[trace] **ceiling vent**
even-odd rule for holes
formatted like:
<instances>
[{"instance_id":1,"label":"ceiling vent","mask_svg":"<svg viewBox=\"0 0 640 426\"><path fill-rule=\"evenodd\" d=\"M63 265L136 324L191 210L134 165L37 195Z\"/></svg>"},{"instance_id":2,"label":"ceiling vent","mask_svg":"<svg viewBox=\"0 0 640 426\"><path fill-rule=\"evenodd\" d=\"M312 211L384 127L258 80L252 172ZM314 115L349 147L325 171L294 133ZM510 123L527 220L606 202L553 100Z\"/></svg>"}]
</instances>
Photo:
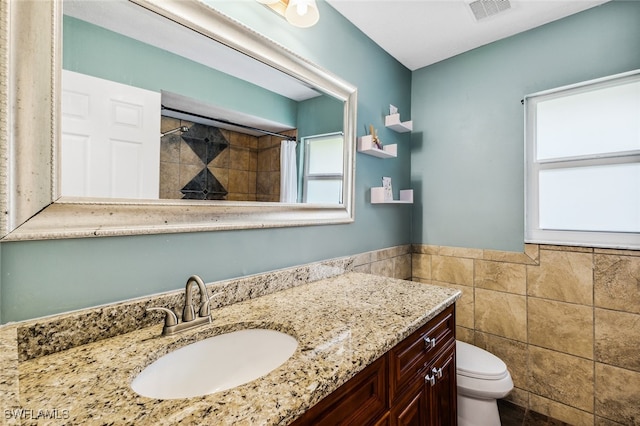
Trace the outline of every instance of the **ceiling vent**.
<instances>
[{"instance_id":1,"label":"ceiling vent","mask_svg":"<svg viewBox=\"0 0 640 426\"><path fill-rule=\"evenodd\" d=\"M471 10L476 20L479 21L510 9L511 5L509 0L476 0L468 3Z\"/></svg>"}]
</instances>

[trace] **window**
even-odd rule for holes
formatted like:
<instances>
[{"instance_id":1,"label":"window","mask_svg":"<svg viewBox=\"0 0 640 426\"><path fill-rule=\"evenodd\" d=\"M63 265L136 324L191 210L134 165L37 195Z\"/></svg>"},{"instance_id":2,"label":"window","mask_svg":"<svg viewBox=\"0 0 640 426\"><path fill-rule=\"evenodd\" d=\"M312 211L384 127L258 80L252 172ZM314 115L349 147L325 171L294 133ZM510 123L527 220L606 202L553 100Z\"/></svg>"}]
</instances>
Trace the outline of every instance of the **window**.
<instances>
[{"instance_id":1,"label":"window","mask_svg":"<svg viewBox=\"0 0 640 426\"><path fill-rule=\"evenodd\" d=\"M599 247L640 248L640 70L535 94L525 97L526 217L526 242L535 243L567 244Z\"/></svg>"},{"instance_id":2,"label":"window","mask_svg":"<svg viewBox=\"0 0 640 426\"><path fill-rule=\"evenodd\" d=\"M342 204L342 190L344 163L343 159L344 143L343 133L332 133L323 135L313 136L304 138L305 161L303 181L303 201L307 203L336 204Z\"/></svg>"}]
</instances>

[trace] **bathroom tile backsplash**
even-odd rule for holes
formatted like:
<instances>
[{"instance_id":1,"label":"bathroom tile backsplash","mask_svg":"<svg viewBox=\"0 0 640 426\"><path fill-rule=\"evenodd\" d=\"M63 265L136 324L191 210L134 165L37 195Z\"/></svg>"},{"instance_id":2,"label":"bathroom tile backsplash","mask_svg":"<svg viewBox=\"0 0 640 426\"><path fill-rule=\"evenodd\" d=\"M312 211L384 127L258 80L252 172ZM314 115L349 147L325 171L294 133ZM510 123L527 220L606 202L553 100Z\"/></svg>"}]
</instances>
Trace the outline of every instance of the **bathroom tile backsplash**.
<instances>
[{"instance_id":1,"label":"bathroom tile backsplash","mask_svg":"<svg viewBox=\"0 0 640 426\"><path fill-rule=\"evenodd\" d=\"M413 246L412 268L414 281L452 286L464 292L456 305L457 338L486 349L503 359L511 372L515 388L507 398L516 404L573 425L640 425L640 280L640 251L540 245L525 245L524 253L509 253L496 251L420 245Z\"/></svg>"},{"instance_id":2,"label":"bathroom tile backsplash","mask_svg":"<svg viewBox=\"0 0 640 426\"><path fill-rule=\"evenodd\" d=\"M528 292L530 296L587 305L591 305L593 300L593 253L588 253L550 250L540 250L540 264L534 267L527 267L527 276Z\"/></svg>"},{"instance_id":3,"label":"bathroom tile backsplash","mask_svg":"<svg viewBox=\"0 0 640 426\"><path fill-rule=\"evenodd\" d=\"M593 361L559 352L529 345L529 391L535 394L576 408L588 412L593 412L594 382ZM559 419L570 423L570 419Z\"/></svg>"},{"instance_id":4,"label":"bathroom tile backsplash","mask_svg":"<svg viewBox=\"0 0 640 426\"><path fill-rule=\"evenodd\" d=\"M20 424L19 417L4 415L20 409L19 388L19 367L21 362L126 333L155 324L161 324L164 319L161 312L146 312L146 308L152 306L179 307L184 304L184 290L181 284L179 290L73 312L0 326L0 408L2 412L0 425L11 425ZM283 269L245 277L210 283L206 285L210 294L222 293L211 301L214 315L215 308L254 298L351 271L379 273L386 276L411 280L411 245L405 245ZM198 303L200 297L198 292L194 292L194 303Z\"/></svg>"},{"instance_id":5,"label":"bathroom tile backsplash","mask_svg":"<svg viewBox=\"0 0 640 426\"><path fill-rule=\"evenodd\" d=\"M595 308L595 342L594 355L596 360L603 363L615 365L635 371L640 371L640 357L638 353L640 350L640 315L624 312Z\"/></svg>"},{"instance_id":6,"label":"bathroom tile backsplash","mask_svg":"<svg viewBox=\"0 0 640 426\"><path fill-rule=\"evenodd\" d=\"M638 425L640 417L637 412L640 410L640 399L638 397L640 382L637 372L601 363L596 363L595 368L596 383L595 392L595 411L596 415L609 419L615 419L619 424L628 425ZM634 395L636 399L631 399Z\"/></svg>"},{"instance_id":7,"label":"bathroom tile backsplash","mask_svg":"<svg viewBox=\"0 0 640 426\"><path fill-rule=\"evenodd\" d=\"M640 314L640 263L637 257L627 256L618 253L611 255L603 254L601 250L597 250L594 255L594 290L595 306L608 309L633 313Z\"/></svg>"},{"instance_id":8,"label":"bathroom tile backsplash","mask_svg":"<svg viewBox=\"0 0 640 426\"><path fill-rule=\"evenodd\" d=\"M475 290L475 312L474 314L476 330L509 338L518 341L526 341L527 331L526 314L526 297L521 295L482 289L479 288Z\"/></svg>"},{"instance_id":9,"label":"bathroom tile backsplash","mask_svg":"<svg viewBox=\"0 0 640 426\"><path fill-rule=\"evenodd\" d=\"M588 306L568 303L552 300L536 298L529 298L528 303L527 317L528 331L528 342L534 345L593 360L594 343L593 336L593 308Z\"/></svg>"},{"instance_id":10,"label":"bathroom tile backsplash","mask_svg":"<svg viewBox=\"0 0 640 426\"><path fill-rule=\"evenodd\" d=\"M104 339L163 322L164 314L160 312L146 312L147 307L162 306L169 308L184 306L184 289L179 290L44 318L36 319L0 327L0 331L13 327L12 334L0 333L0 345L11 345L11 336L15 335L17 339L17 358L22 361L53 353L98 340ZM367 272L376 271L378 275L407 279L411 279L411 260L410 245L396 247L279 270L250 276L206 284L210 294L221 293L211 301L212 309L254 298L349 271ZM194 303L199 303L200 294L194 291Z\"/></svg>"},{"instance_id":11,"label":"bathroom tile backsplash","mask_svg":"<svg viewBox=\"0 0 640 426\"><path fill-rule=\"evenodd\" d=\"M520 264L495 261L476 260L475 263L475 278L474 283L477 288L483 288L489 290L501 291L513 294L517 294L526 295L526 265Z\"/></svg>"}]
</instances>

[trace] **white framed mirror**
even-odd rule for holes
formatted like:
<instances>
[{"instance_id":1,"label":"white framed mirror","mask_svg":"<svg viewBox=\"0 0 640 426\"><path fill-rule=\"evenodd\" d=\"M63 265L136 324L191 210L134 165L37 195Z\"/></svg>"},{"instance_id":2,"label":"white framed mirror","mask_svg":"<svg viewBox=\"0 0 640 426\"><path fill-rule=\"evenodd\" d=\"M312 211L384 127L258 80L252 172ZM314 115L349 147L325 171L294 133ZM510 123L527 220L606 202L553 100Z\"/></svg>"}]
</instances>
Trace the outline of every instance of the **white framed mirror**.
<instances>
[{"instance_id":1,"label":"white framed mirror","mask_svg":"<svg viewBox=\"0 0 640 426\"><path fill-rule=\"evenodd\" d=\"M5 43L0 46L0 52L9 58L8 65L0 70L0 77L7 82L8 92L7 120L0 122L1 173L7 176L0 191L0 203L5 213L2 218L0 236L6 241L220 230L348 223L354 220L355 125L356 117L357 91L355 87L199 1L169 0L134 0L130 5L143 8L160 20L166 20L185 28L212 44L220 44L241 53L242 60L264 65L284 78L341 103L342 133L344 138L342 196L338 203L325 204L237 201L119 197L115 198L67 195L62 190L63 173L62 130L63 18L63 2L58 0L49 2L11 2L11 8L3 7L3 14L11 13L12 26ZM218 117L219 110L192 110L193 116ZM183 95L167 90L174 105L179 105ZM292 126L279 129L276 125L275 133L291 135ZM258 122L257 126L271 131L272 121ZM204 104L200 99L189 105Z\"/></svg>"}]
</instances>

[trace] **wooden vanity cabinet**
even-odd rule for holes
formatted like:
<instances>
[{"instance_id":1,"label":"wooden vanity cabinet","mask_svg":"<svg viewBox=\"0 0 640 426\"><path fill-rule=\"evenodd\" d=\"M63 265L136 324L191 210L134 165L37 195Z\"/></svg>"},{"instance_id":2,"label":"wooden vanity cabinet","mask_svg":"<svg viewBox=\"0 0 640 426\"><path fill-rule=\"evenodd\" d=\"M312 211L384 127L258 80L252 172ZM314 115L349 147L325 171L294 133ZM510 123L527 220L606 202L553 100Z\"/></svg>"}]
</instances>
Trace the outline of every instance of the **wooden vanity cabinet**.
<instances>
[{"instance_id":1,"label":"wooden vanity cabinet","mask_svg":"<svg viewBox=\"0 0 640 426\"><path fill-rule=\"evenodd\" d=\"M317 404L292 424L296 426L306 425L409 426L448 426L457 424L456 402L457 398L455 352L455 321L454 304L439 314L331 394Z\"/></svg>"},{"instance_id":2,"label":"wooden vanity cabinet","mask_svg":"<svg viewBox=\"0 0 640 426\"><path fill-rule=\"evenodd\" d=\"M339 388L310 409L292 424L297 426L304 425L372 425L386 413L388 407L387 388L387 356L382 356Z\"/></svg>"},{"instance_id":3,"label":"wooden vanity cabinet","mask_svg":"<svg viewBox=\"0 0 640 426\"><path fill-rule=\"evenodd\" d=\"M431 373L431 376L435 378L434 384L429 380L425 380L426 396L428 403L430 418L430 425L457 425L457 389L456 372L455 349L455 340L450 346L445 349L434 363L427 368Z\"/></svg>"}]
</instances>

